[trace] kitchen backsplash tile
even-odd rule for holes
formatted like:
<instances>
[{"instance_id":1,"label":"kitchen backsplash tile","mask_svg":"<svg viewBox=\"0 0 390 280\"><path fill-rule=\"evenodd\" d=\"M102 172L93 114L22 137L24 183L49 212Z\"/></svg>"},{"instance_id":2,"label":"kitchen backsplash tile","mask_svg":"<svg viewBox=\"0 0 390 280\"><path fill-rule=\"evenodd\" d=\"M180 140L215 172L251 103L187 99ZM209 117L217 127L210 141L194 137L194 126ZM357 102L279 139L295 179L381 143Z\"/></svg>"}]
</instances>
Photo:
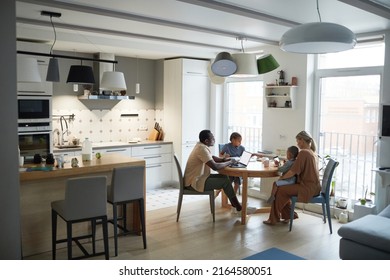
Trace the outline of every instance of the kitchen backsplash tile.
<instances>
[{"instance_id":1,"label":"kitchen backsplash tile","mask_svg":"<svg viewBox=\"0 0 390 280\"><path fill-rule=\"evenodd\" d=\"M127 142L134 138L139 138L143 140L147 138L154 126L155 122L157 122L163 127L163 110L144 110L146 109L128 111L128 109L124 110L114 108L110 110L90 110L86 109L76 110L67 110L63 109L59 110L53 110L52 114L55 116L65 116L68 122L69 134L69 138L74 137L79 138L81 141L87 137L93 142ZM58 128L61 132L61 125L58 117L53 118L53 129ZM139 114L135 117L121 116L123 114ZM74 119L69 120L69 116L74 114ZM55 133L54 138L55 143L57 143L57 136ZM147 128L147 130L142 130L143 126Z\"/></svg>"}]
</instances>

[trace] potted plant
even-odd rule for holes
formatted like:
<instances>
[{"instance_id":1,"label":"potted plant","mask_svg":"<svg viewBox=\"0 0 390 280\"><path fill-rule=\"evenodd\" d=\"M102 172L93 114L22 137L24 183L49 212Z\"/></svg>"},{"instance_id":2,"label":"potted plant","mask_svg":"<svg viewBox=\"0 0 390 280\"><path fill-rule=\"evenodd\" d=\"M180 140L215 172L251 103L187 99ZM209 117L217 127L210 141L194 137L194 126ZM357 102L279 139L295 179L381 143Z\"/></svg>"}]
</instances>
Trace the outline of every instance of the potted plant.
<instances>
[{"instance_id":1,"label":"potted plant","mask_svg":"<svg viewBox=\"0 0 390 280\"><path fill-rule=\"evenodd\" d=\"M367 194L368 190L366 187L364 198L359 199L361 205L365 205L368 202L372 202L372 200L371 199L367 199ZM371 195L369 196L373 196L376 194L373 192L368 193Z\"/></svg>"}]
</instances>

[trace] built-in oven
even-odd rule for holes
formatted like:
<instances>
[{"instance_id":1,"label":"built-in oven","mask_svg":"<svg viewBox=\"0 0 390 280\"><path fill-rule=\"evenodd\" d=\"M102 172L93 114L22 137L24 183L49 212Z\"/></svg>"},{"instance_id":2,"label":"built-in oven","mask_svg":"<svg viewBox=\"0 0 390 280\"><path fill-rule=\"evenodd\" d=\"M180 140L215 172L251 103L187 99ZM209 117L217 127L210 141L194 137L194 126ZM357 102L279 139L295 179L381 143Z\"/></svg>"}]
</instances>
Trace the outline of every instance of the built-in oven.
<instances>
[{"instance_id":1,"label":"built-in oven","mask_svg":"<svg viewBox=\"0 0 390 280\"><path fill-rule=\"evenodd\" d=\"M52 100L52 96L48 95L18 95L18 124L39 123L51 122L51 114Z\"/></svg>"},{"instance_id":2,"label":"built-in oven","mask_svg":"<svg viewBox=\"0 0 390 280\"><path fill-rule=\"evenodd\" d=\"M50 152L51 154L53 149L52 146L52 134L51 130L31 130L29 131L25 129L24 131L18 131L19 143L20 155L24 157L24 161L27 163L32 163L34 158L34 154L38 154L45 158Z\"/></svg>"},{"instance_id":3,"label":"built-in oven","mask_svg":"<svg viewBox=\"0 0 390 280\"><path fill-rule=\"evenodd\" d=\"M52 129L51 110L52 96L48 95L42 95L28 94L22 95L19 93L17 98L18 102L18 133L20 154L24 157L24 161L27 163L33 162L34 155L38 154L44 157L53 151L52 145L53 141L52 136Z\"/></svg>"}]
</instances>

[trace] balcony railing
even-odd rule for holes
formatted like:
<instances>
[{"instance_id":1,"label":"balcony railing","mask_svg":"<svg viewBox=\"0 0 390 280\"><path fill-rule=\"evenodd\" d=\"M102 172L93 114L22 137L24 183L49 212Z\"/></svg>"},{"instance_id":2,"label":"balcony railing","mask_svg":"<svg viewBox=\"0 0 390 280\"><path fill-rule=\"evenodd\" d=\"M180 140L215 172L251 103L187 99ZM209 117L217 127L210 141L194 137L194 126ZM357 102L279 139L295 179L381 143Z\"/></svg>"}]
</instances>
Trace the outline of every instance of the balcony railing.
<instances>
[{"instance_id":1,"label":"balcony railing","mask_svg":"<svg viewBox=\"0 0 390 280\"><path fill-rule=\"evenodd\" d=\"M378 138L377 136L360 135L328 132L323 132L320 134L319 149L319 155L325 156L328 155L341 162L335 171L334 179L335 181L335 196L347 198L356 200L363 197L366 190L368 194L375 191L375 175L372 169L376 168L377 154L377 149L376 145ZM373 199L373 197L368 196L367 198Z\"/></svg>"},{"instance_id":2,"label":"balcony railing","mask_svg":"<svg viewBox=\"0 0 390 280\"><path fill-rule=\"evenodd\" d=\"M356 200L363 197L366 190L368 194L375 191L375 175L372 169L376 168L377 154L377 149L376 145L378 138L377 136L360 135L329 132L321 132L318 146L318 153L320 157L324 157L328 155L340 162L336 170L333 178L335 182L335 198L341 197ZM228 128L228 133L235 131L239 131L245 141L245 148L249 151L257 151L262 145L261 141L262 137L261 128L233 126ZM374 200L374 198L369 196L367 198Z\"/></svg>"}]
</instances>

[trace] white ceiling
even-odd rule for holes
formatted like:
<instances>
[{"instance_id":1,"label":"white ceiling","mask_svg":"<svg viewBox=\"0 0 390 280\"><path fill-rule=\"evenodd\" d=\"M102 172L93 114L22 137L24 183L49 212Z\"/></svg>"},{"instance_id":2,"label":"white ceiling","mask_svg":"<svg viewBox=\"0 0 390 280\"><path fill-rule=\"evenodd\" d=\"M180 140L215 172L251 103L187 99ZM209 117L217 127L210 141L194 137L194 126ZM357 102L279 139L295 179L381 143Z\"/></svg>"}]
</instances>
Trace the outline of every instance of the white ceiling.
<instances>
[{"instance_id":1,"label":"white ceiling","mask_svg":"<svg viewBox=\"0 0 390 280\"><path fill-rule=\"evenodd\" d=\"M241 41L235 38L240 37L247 38L242 41L245 51L260 52L265 44L277 45L280 38L288 29L298 24L319 21L315 0L232 0L228 1L186 0L28 0L16 0L17 30L18 40L45 42L49 50L54 38L54 32L50 22L50 17L41 16L41 10L62 13L61 18L52 18L58 36L53 50L92 53L111 53L122 56L156 59L181 56L211 58L221 51L239 52L241 48ZM384 6L377 9L371 5L373 0L319 0L319 9L322 21L342 24L357 34L362 34L390 29L390 12ZM359 8L347 4L352 3ZM381 17L373 13L381 13ZM372 13L364 10L370 9Z\"/></svg>"}]
</instances>

